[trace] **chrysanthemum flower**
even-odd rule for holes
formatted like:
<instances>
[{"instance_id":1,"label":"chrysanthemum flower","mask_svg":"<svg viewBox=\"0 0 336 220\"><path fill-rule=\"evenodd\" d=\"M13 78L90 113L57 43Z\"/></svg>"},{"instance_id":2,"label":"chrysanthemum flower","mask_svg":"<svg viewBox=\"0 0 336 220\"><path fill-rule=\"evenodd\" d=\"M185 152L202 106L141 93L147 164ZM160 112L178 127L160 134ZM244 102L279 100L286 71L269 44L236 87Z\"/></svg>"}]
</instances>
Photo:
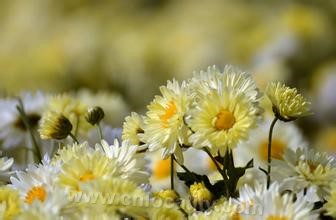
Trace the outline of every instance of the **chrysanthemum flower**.
<instances>
[{"instance_id":1,"label":"chrysanthemum flower","mask_svg":"<svg viewBox=\"0 0 336 220\"><path fill-rule=\"evenodd\" d=\"M328 196L327 201L327 202L324 207L326 210L328 215L332 216L332 217L336 218L336 184L334 181L331 185L330 195Z\"/></svg>"},{"instance_id":2,"label":"chrysanthemum flower","mask_svg":"<svg viewBox=\"0 0 336 220\"><path fill-rule=\"evenodd\" d=\"M194 77L190 80L189 84L192 90L201 98L207 96L212 90L216 90L222 87L228 88L230 90L234 90L238 93L243 93L253 102L257 102L260 95L256 85L251 76L251 75L238 69L230 65L226 65L223 72L222 72L214 66L209 66L206 72L202 71L199 73L194 73Z\"/></svg>"},{"instance_id":3,"label":"chrysanthemum flower","mask_svg":"<svg viewBox=\"0 0 336 220\"><path fill-rule=\"evenodd\" d=\"M53 111L49 111L44 114L41 120L39 130L40 135L42 139L53 139L60 140L64 139L70 134L73 127L71 123L68 118L61 114Z\"/></svg>"},{"instance_id":4,"label":"chrysanthemum flower","mask_svg":"<svg viewBox=\"0 0 336 220\"><path fill-rule=\"evenodd\" d=\"M254 188L248 187L250 186L245 186L240 189L240 194L239 198L232 200L239 206L243 219L255 219L256 215L259 219L316 219L317 215L312 213L313 203L307 202L305 197L298 197L295 201L293 198L294 195L287 193L281 195L280 189L280 185L277 183L273 183L268 190L265 184L258 185Z\"/></svg>"},{"instance_id":5,"label":"chrysanthemum flower","mask_svg":"<svg viewBox=\"0 0 336 220\"><path fill-rule=\"evenodd\" d=\"M90 154L79 155L71 160L65 163L61 167L61 171L58 177L58 181L60 186L76 191L81 191L80 187L80 183L91 181L97 179L111 178L120 176L122 173L118 165L116 160L110 159L106 156L99 152L94 152Z\"/></svg>"},{"instance_id":6,"label":"chrysanthemum flower","mask_svg":"<svg viewBox=\"0 0 336 220\"><path fill-rule=\"evenodd\" d=\"M21 204L18 192L8 187L0 187L0 218L6 220L10 220L14 218L18 215L21 209Z\"/></svg>"},{"instance_id":7,"label":"chrysanthemum flower","mask_svg":"<svg viewBox=\"0 0 336 220\"><path fill-rule=\"evenodd\" d=\"M335 158L329 156L325 153L316 152L313 150L307 150L297 149L295 153L293 150L287 149L287 150L282 160L274 160L272 165L274 166L273 173L273 178L283 182L284 186L295 192L299 192L305 188L310 187L316 188L317 193L320 198L324 199L328 194L330 188L330 184L335 180L336 176L336 163Z\"/></svg>"},{"instance_id":8,"label":"chrysanthemum flower","mask_svg":"<svg viewBox=\"0 0 336 220\"><path fill-rule=\"evenodd\" d=\"M191 99L188 95L185 82L183 82L181 86L175 79L173 82L168 81L167 86L161 86L160 89L162 96L156 96L154 100L150 103L145 121L144 132L144 141L148 146L150 151L154 151L160 149L164 149L162 155L164 159L168 158L171 154L175 154L178 161L183 162L183 158L181 145L188 144L188 138L190 131L184 122L184 118L190 105Z\"/></svg>"},{"instance_id":9,"label":"chrysanthemum flower","mask_svg":"<svg viewBox=\"0 0 336 220\"><path fill-rule=\"evenodd\" d=\"M11 187L15 188L19 192L23 202L28 203L26 204L31 204L36 201L44 202L49 196L47 192L48 190L52 190L55 185L55 175L56 177L60 169L56 166L50 165L49 161L43 160L42 164L36 165L30 164L25 172L21 171L17 171L16 176L18 177L10 177L11 183Z\"/></svg>"},{"instance_id":10,"label":"chrysanthemum flower","mask_svg":"<svg viewBox=\"0 0 336 220\"><path fill-rule=\"evenodd\" d=\"M143 155L137 153L137 146L128 144L127 140L120 144L116 138L114 144L110 146L105 140L101 141L101 144L96 144L96 150L101 152L109 158L117 161L118 166L119 166L122 173L120 178L131 180L138 184L147 183L149 176L149 172L145 168L147 165L147 160L145 160Z\"/></svg>"},{"instance_id":11,"label":"chrysanthemum flower","mask_svg":"<svg viewBox=\"0 0 336 220\"><path fill-rule=\"evenodd\" d=\"M258 124L257 128L251 131L249 140L239 145L235 150L234 154L236 163L237 162L238 164L241 160L241 165L245 164L252 158L254 159L254 163L255 167L264 167L267 165L268 147L268 137L269 127L271 123L271 119L267 117L267 118ZM299 129L293 124L281 122L278 122L277 126L274 129L272 141L272 147L271 158L282 160L287 149L291 149L295 151L298 148L306 148L307 144L302 135Z\"/></svg>"},{"instance_id":12,"label":"chrysanthemum flower","mask_svg":"<svg viewBox=\"0 0 336 220\"><path fill-rule=\"evenodd\" d=\"M217 90L213 91L201 100L195 108L191 112L191 116L187 121L191 129L194 133L191 135L190 140L195 148L209 147L212 153L215 154L219 151L221 155L225 154L228 148L232 148L236 147L238 143L247 139L252 128L256 126L259 110L249 99L244 93L239 93L235 90L231 90L227 88L220 88Z\"/></svg>"},{"instance_id":13,"label":"chrysanthemum flower","mask_svg":"<svg viewBox=\"0 0 336 220\"><path fill-rule=\"evenodd\" d=\"M149 218L152 219L157 219L176 220L182 220L186 219L183 212L181 211L177 205L172 205L172 203L169 207L163 206L155 207L149 210Z\"/></svg>"},{"instance_id":14,"label":"chrysanthemum flower","mask_svg":"<svg viewBox=\"0 0 336 220\"><path fill-rule=\"evenodd\" d=\"M296 120L294 119L312 114L310 110L310 102L306 101L306 99L300 94L298 92L296 88L290 88L283 84L279 83L273 83L268 84L265 92L268 97L271 101L273 106L273 110L275 114L280 120L287 121Z\"/></svg>"},{"instance_id":15,"label":"chrysanthemum flower","mask_svg":"<svg viewBox=\"0 0 336 220\"><path fill-rule=\"evenodd\" d=\"M124 122L123 125L122 137L123 141L129 141L130 144L137 145L139 146L139 150L143 150L147 148L147 146L142 142L144 131L144 127L143 116L136 114L138 113L132 112L131 115L126 117Z\"/></svg>"},{"instance_id":16,"label":"chrysanthemum flower","mask_svg":"<svg viewBox=\"0 0 336 220\"><path fill-rule=\"evenodd\" d=\"M0 102L0 113L1 117L0 132L0 138L2 142L2 146L5 148L16 147L20 145L31 147L32 146L30 134L21 118L19 113L16 107L18 104L18 100L14 99L2 99ZM39 122L42 116L42 113L46 107L47 97L42 93L39 92L34 94L26 93L22 94L20 98L21 98L27 118L32 129L37 128Z\"/></svg>"}]
</instances>

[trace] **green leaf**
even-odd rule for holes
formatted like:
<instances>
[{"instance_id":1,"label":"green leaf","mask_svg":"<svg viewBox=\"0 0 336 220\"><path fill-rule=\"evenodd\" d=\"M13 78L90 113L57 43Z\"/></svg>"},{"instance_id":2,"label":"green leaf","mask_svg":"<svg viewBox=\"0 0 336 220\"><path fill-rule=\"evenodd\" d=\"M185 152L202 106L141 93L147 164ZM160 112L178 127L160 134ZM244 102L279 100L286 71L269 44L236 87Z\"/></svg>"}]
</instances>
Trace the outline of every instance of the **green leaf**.
<instances>
[{"instance_id":1,"label":"green leaf","mask_svg":"<svg viewBox=\"0 0 336 220\"><path fill-rule=\"evenodd\" d=\"M208 189L210 189L212 186L207 176L205 175L200 175L196 173L192 172L177 172L177 174L178 178L182 181L189 187L193 184L196 183L203 182Z\"/></svg>"}]
</instances>

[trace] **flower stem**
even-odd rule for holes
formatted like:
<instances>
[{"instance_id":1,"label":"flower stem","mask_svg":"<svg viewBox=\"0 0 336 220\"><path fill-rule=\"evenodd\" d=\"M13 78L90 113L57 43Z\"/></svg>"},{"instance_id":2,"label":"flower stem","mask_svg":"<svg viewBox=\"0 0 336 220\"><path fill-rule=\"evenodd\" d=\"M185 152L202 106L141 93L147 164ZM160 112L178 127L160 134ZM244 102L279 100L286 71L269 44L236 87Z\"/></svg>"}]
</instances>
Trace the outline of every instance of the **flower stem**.
<instances>
[{"instance_id":1,"label":"flower stem","mask_svg":"<svg viewBox=\"0 0 336 220\"><path fill-rule=\"evenodd\" d=\"M215 165L218 171L222 176L224 180L224 184L226 189L226 196L229 197L230 195L229 196L228 181L229 181L227 176L224 172L220 167L218 164L218 163L215 158L214 158L209 150L205 147L203 149L208 155L211 159Z\"/></svg>"},{"instance_id":2,"label":"flower stem","mask_svg":"<svg viewBox=\"0 0 336 220\"><path fill-rule=\"evenodd\" d=\"M23 122L29 133L32 141L32 143L35 149L37 158L40 162L42 159L42 155L39 147L34 135L33 130L30 125L30 123L25 112L23 103L21 99L18 99L19 103L20 104L16 106L17 109Z\"/></svg>"},{"instance_id":3,"label":"flower stem","mask_svg":"<svg viewBox=\"0 0 336 220\"><path fill-rule=\"evenodd\" d=\"M174 158L174 159L178 165L182 168L184 168L182 169L188 173L192 173L191 172L187 167L182 164L181 164L177 161L175 157Z\"/></svg>"},{"instance_id":4,"label":"flower stem","mask_svg":"<svg viewBox=\"0 0 336 220\"><path fill-rule=\"evenodd\" d=\"M174 154L171 154L171 159L170 157L171 161L171 165L170 169L171 167L170 172L171 170L170 175L170 179L171 177L170 181L171 185L171 190L174 190L174 161L175 159Z\"/></svg>"},{"instance_id":5,"label":"flower stem","mask_svg":"<svg viewBox=\"0 0 336 220\"><path fill-rule=\"evenodd\" d=\"M69 136L73 139L74 143L80 144L79 143L79 142L75 135L71 133L69 133Z\"/></svg>"},{"instance_id":6,"label":"flower stem","mask_svg":"<svg viewBox=\"0 0 336 220\"><path fill-rule=\"evenodd\" d=\"M103 140L103 133L101 128L100 123L98 123L96 124L99 136L100 140Z\"/></svg>"},{"instance_id":7,"label":"flower stem","mask_svg":"<svg viewBox=\"0 0 336 220\"><path fill-rule=\"evenodd\" d=\"M270 126L268 141L268 160L267 177L267 189L269 188L271 180L271 175L270 177L271 171L271 154L272 138L273 130L276 123L278 119L279 118L275 117Z\"/></svg>"}]
</instances>

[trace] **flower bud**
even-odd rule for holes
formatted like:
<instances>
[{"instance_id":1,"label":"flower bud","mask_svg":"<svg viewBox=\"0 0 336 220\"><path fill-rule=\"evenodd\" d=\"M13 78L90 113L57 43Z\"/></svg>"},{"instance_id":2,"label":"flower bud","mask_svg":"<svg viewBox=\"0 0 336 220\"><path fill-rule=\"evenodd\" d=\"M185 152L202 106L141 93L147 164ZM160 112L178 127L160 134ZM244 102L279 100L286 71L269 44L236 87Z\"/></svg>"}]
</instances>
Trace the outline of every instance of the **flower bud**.
<instances>
[{"instance_id":1,"label":"flower bud","mask_svg":"<svg viewBox=\"0 0 336 220\"><path fill-rule=\"evenodd\" d=\"M97 106L95 107L93 107L89 108L86 114L85 118L91 125L95 125L99 124L99 122L103 119L105 115L103 109L101 107Z\"/></svg>"},{"instance_id":2,"label":"flower bud","mask_svg":"<svg viewBox=\"0 0 336 220\"><path fill-rule=\"evenodd\" d=\"M180 197L178 193L174 190L168 189L164 190L162 190L158 192L154 193L154 197L162 199L170 202L174 202L178 201L178 200Z\"/></svg>"},{"instance_id":3,"label":"flower bud","mask_svg":"<svg viewBox=\"0 0 336 220\"><path fill-rule=\"evenodd\" d=\"M199 211L203 211L209 208L212 202L213 196L211 192L207 189L203 182L197 183L195 182L194 184L190 186L190 190L191 200L192 205Z\"/></svg>"}]
</instances>

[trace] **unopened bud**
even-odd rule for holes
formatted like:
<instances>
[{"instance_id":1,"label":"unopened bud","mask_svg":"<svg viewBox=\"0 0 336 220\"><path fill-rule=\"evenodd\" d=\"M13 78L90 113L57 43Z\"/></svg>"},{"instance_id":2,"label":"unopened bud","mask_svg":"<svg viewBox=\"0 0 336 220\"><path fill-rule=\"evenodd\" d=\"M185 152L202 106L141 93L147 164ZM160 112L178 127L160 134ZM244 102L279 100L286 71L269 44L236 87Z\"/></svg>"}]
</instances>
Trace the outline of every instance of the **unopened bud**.
<instances>
[{"instance_id":1,"label":"unopened bud","mask_svg":"<svg viewBox=\"0 0 336 220\"><path fill-rule=\"evenodd\" d=\"M192 185L190 187L191 202L194 207L199 211L203 211L209 208L212 202L213 196L211 192L207 189L203 182L199 182L201 183L195 183Z\"/></svg>"},{"instance_id":2,"label":"unopened bud","mask_svg":"<svg viewBox=\"0 0 336 220\"><path fill-rule=\"evenodd\" d=\"M99 122L103 119L105 115L103 109L101 107L97 106L95 107L89 108L86 114L85 118L91 125L95 125L99 124Z\"/></svg>"},{"instance_id":3,"label":"unopened bud","mask_svg":"<svg viewBox=\"0 0 336 220\"><path fill-rule=\"evenodd\" d=\"M168 189L164 190L162 190L158 192L154 193L154 197L162 199L170 202L174 202L178 201L178 200L180 197L178 193L174 190Z\"/></svg>"},{"instance_id":4,"label":"unopened bud","mask_svg":"<svg viewBox=\"0 0 336 220\"><path fill-rule=\"evenodd\" d=\"M42 139L52 139L61 140L66 138L70 133L72 129L72 125L68 118L61 114L53 111L49 111L51 112L48 112L44 115L42 117L39 130L40 135Z\"/></svg>"}]
</instances>

